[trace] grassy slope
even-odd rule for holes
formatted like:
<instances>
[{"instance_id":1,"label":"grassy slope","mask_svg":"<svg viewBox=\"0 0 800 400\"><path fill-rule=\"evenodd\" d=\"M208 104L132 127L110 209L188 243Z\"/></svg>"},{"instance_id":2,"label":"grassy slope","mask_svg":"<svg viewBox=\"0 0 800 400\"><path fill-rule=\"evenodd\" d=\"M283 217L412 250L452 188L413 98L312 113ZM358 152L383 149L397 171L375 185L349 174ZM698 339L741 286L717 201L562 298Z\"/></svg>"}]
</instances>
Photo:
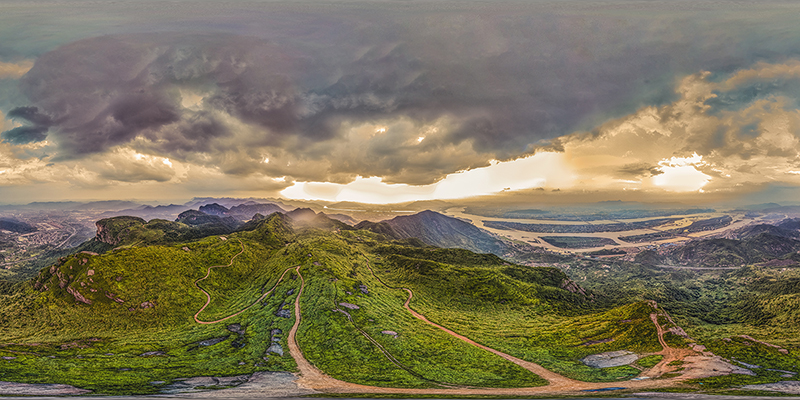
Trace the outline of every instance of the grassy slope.
<instances>
[{"instance_id":1,"label":"grassy slope","mask_svg":"<svg viewBox=\"0 0 800 400\"><path fill-rule=\"evenodd\" d=\"M302 301L304 321L298 334L298 342L309 361L337 379L372 385L403 387L437 387L441 384L494 387L537 386L545 383L541 378L497 356L464 343L412 317L403 307L404 291L383 287L367 270L367 258L373 263L376 273L392 285L412 288L416 294L412 306L436 321L480 342L579 379L606 381L627 377L637 372L628 367L594 371L576 361L585 355L622 348L643 352L655 350L655 334L641 303L597 314L604 304L558 288L566 276L554 268L530 268L511 265L493 256L460 251L389 245L368 231L333 233L310 229L296 236L275 216L253 231L229 234L226 241L214 236L188 243L119 249L99 256L80 254L42 271L37 278L39 292L31 287L4 298L0 310L0 343L18 343L0 347L0 355L18 358L0 363L0 380L67 383L109 394L152 393L159 387L148 382L202 375L234 375L262 371L294 371L295 364L289 355L264 357L273 327L287 332L294 319L274 316L280 303L293 304L299 282L291 273L265 301L236 317L216 325L197 325L191 316L205 303L205 296L193 285L212 265L226 265L244 244L245 251L228 267L216 268L200 285L212 294L213 301L200 316L202 320L216 319L243 309L274 285L285 269L300 264L307 284ZM356 326L374 338L403 365L396 366L358 332ZM334 309L340 301L360 305L351 311L355 325ZM591 346L575 347L585 341L615 337L615 342ZM93 303L89 305L76 302L66 288L77 290ZM243 338L226 329L227 324L239 323L247 329ZM213 346L198 346L201 340L228 336L226 340ZM163 356L140 357L148 351L165 351ZM106 291L125 301L120 303L106 296ZM386 330L397 332L397 338L380 332ZM359 285L367 286L369 294L361 293ZM142 306L144 302L156 304L152 309Z\"/></svg>"},{"instance_id":2,"label":"grassy slope","mask_svg":"<svg viewBox=\"0 0 800 400\"><path fill-rule=\"evenodd\" d=\"M300 241L308 247L313 258L322 265L306 270L308 294L302 301L305 323L301 326L299 344L310 361L334 377L353 382L383 386L432 387L438 383L475 386L498 387L533 386L544 384L542 379L529 372L494 355L452 338L414 318L402 307L405 297L401 291L384 288L371 275L366 267L366 260L353 245L331 235L323 234ZM332 311L337 301L360 305L358 310L348 310L357 325L380 343L406 367L410 372L391 363L361 336L341 313ZM383 329L398 332L398 337L382 334ZM347 349L341 343L354 340L357 345ZM369 293L364 295L359 289L358 285L366 285ZM353 366L352 359L363 361Z\"/></svg>"},{"instance_id":3,"label":"grassy slope","mask_svg":"<svg viewBox=\"0 0 800 400\"><path fill-rule=\"evenodd\" d=\"M214 236L186 245L191 251L182 250L183 245L125 249L100 256L76 255L55 268L65 276L74 276L69 286L75 288L93 301L92 305L80 303L58 285L58 278L44 269L38 280L49 284L48 289L41 293L29 288L7 299L0 310L0 342L26 344L2 346L0 355L18 358L0 364L0 380L28 382L48 382L67 383L109 394L152 393L158 387L147 383L197 375L235 375L263 371L293 370L296 366L290 356L264 358L270 330L276 327L288 332L293 320L272 315L290 288L297 289L298 283L292 280L281 282L274 297L266 299L265 303L221 324L199 326L191 317L205 303L205 296L193 286L194 280L203 276L208 266L226 264L240 248L235 234L225 242ZM211 282L212 293L230 292L240 294L229 298L215 297L208 311L210 316L238 311L242 303L250 303L258 297L261 284L270 289L282 271L283 264L258 263L259 259L269 259L275 248L248 238L241 234L248 250L223 272L215 270ZM227 340L212 346L197 346L201 340L227 336ZM245 329L243 337L227 330L226 325L239 322ZM99 291L94 293L79 284L88 282L89 269L94 271L92 287ZM140 357L148 351L164 351L166 356ZM119 303L106 297L107 290L126 302ZM156 307L141 308L144 301L151 301ZM227 275L238 279L224 279Z\"/></svg>"},{"instance_id":4,"label":"grassy slope","mask_svg":"<svg viewBox=\"0 0 800 400\"><path fill-rule=\"evenodd\" d=\"M621 349L643 353L659 351L655 328L649 320L650 307L642 302L600 313L591 313L597 306L589 298L561 290L512 278L509 266L498 259L493 263L470 267L448 265L434 262L430 258L442 257L435 254L422 259L385 253L383 258L374 261L376 272L391 285L411 288L416 293L411 306L432 320L467 336L476 341L523 359L539 363L547 368L576 379L591 381L609 381L636 376L639 371L629 367L595 369L583 365L578 359L591 354ZM551 268L523 268L532 275L540 275L533 282L544 282L566 276ZM584 346L579 346L587 341L614 338L613 342ZM419 256L426 257L425 252L419 252ZM440 253L444 250L435 250L431 253Z\"/></svg>"},{"instance_id":5,"label":"grassy slope","mask_svg":"<svg viewBox=\"0 0 800 400\"><path fill-rule=\"evenodd\" d=\"M706 387L715 388L798 379L800 374L788 378L766 368L800 372L800 336L797 329L798 320L797 283L800 278L800 268L790 265L786 267L748 266L735 270L714 270L698 271L654 268L632 263L607 259L600 262L581 260L555 264L586 286L626 302L644 298L657 300L691 336L720 356L767 367L753 370L758 376L735 375L699 380ZM756 344L742 345L738 335L747 335L786 348L790 354L781 354L775 349Z\"/></svg>"}]
</instances>

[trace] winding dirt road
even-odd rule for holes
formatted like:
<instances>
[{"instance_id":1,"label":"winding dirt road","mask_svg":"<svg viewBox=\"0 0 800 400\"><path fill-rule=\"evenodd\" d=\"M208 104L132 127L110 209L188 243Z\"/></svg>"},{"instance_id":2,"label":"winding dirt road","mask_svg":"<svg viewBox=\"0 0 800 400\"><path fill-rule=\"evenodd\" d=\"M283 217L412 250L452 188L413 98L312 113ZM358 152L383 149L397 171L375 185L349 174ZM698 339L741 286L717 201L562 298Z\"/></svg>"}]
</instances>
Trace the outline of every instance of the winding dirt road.
<instances>
[{"instance_id":1,"label":"winding dirt road","mask_svg":"<svg viewBox=\"0 0 800 400\"><path fill-rule=\"evenodd\" d=\"M491 348L479 344L442 326L429 321L426 317L410 308L409 304L413 296L411 290L404 288L410 295L403 306L415 317L459 339L500 356L544 378L549 382L548 386L520 388L429 388L425 389L376 387L345 382L328 376L305 359L296 341L296 333L302 321L300 301L305 283L299 265L296 270L301 280L301 285L295 305L295 322L288 335L289 354L296 360L300 376L296 382L300 387L330 393L345 393L404 394L421 395L425 394L452 395L505 395L514 396L564 394L579 394L586 391L620 387L637 390L672 386L684 379L680 377L655 380L647 380L601 383L583 382L574 380L548 370L537 364L525 361ZM670 349L662 337L660 341L666 352Z\"/></svg>"}]
</instances>

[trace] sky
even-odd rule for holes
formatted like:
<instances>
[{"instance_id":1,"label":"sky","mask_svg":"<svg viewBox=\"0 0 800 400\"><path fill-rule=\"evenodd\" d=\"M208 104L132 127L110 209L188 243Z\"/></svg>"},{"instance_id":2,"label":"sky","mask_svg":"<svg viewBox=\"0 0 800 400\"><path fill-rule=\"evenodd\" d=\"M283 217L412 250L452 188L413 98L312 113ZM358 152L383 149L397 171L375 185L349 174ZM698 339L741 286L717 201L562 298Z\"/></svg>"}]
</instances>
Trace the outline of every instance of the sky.
<instances>
[{"instance_id":1,"label":"sky","mask_svg":"<svg viewBox=\"0 0 800 400\"><path fill-rule=\"evenodd\" d=\"M277 1L215 1L9 0L0 2L0 204L36 201L125 199L175 201L200 196L280 197L296 199L377 203L515 195L520 202L533 201L547 193L562 193L572 201L594 201L598 198L652 200L675 198L690 202L740 198L780 188L787 194L800 185L800 24L795 23L800 7L796 2L640 1Z\"/></svg>"}]
</instances>

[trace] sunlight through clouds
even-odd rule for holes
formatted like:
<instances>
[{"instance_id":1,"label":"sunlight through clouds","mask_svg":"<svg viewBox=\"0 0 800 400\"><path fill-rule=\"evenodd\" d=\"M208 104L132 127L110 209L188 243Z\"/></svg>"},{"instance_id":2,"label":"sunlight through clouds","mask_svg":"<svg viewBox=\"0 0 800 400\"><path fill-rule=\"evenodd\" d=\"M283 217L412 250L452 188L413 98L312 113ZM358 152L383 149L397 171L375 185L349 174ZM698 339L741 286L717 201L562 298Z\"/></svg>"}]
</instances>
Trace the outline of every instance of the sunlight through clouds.
<instances>
[{"instance_id":1,"label":"sunlight through clouds","mask_svg":"<svg viewBox=\"0 0 800 400\"><path fill-rule=\"evenodd\" d=\"M390 203L419 200L442 199L453 199L534 188L559 188L572 186L575 178L564 161L563 154L552 152L543 152L531 156L507 162L492 162L490 166L450 174L437 183L425 185L391 184L384 183L380 177L359 177L353 182L346 184L315 182L297 182L280 193L284 196L293 199L321 199L333 201L353 201L367 203Z\"/></svg>"}]
</instances>

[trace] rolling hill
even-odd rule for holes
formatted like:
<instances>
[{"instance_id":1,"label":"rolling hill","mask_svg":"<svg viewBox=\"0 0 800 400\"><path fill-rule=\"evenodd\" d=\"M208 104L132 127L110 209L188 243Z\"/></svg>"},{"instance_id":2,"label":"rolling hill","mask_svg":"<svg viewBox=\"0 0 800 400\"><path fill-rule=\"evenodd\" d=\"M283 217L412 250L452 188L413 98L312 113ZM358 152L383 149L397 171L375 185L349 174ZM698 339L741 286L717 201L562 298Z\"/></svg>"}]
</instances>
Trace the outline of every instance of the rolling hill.
<instances>
[{"instance_id":1,"label":"rolling hill","mask_svg":"<svg viewBox=\"0 0 800 400\"><path fill-rule=\"evenodd\" d=\"M0 366L3 381L63 383L106 394L155 393L175 379L200 375L236 376L261 371L296 371L295 359L288 355L288 333L295 319L289 306L299 301L304 314L296 338L305 358L333 378L366 385L408 388L452 387L535 387L548 383L540 376L491 352L457 339L413 316L403 306L409 300L413 308L475 340L530 361L542 363L574 379L601 382L636 375L638 370L628 367L606 370L587 367L579 359L595 352L626 349L642 352L658 350L658 343L644 303L618 307L585 290L556 268L517 266L490 254L415 245L413 240L389 240L368 230L343 229L322 214L294 213L310 217L301 223L281 213L259 218L247 230L193 239L194 227L175 222L120 217L98 222L98 238L117 247L102 254L84 251L63 257L55 264L40 271L36 278L0 296L0 355L7 358ZM615 337L596 346L573 347L583 342L587 328L596 337ZM541 323L551 324L562 342L540 334ZM495 329L516 334L494 336ZM633 321L620 327L616 320Z\"/></svg>"}]
</instances>

